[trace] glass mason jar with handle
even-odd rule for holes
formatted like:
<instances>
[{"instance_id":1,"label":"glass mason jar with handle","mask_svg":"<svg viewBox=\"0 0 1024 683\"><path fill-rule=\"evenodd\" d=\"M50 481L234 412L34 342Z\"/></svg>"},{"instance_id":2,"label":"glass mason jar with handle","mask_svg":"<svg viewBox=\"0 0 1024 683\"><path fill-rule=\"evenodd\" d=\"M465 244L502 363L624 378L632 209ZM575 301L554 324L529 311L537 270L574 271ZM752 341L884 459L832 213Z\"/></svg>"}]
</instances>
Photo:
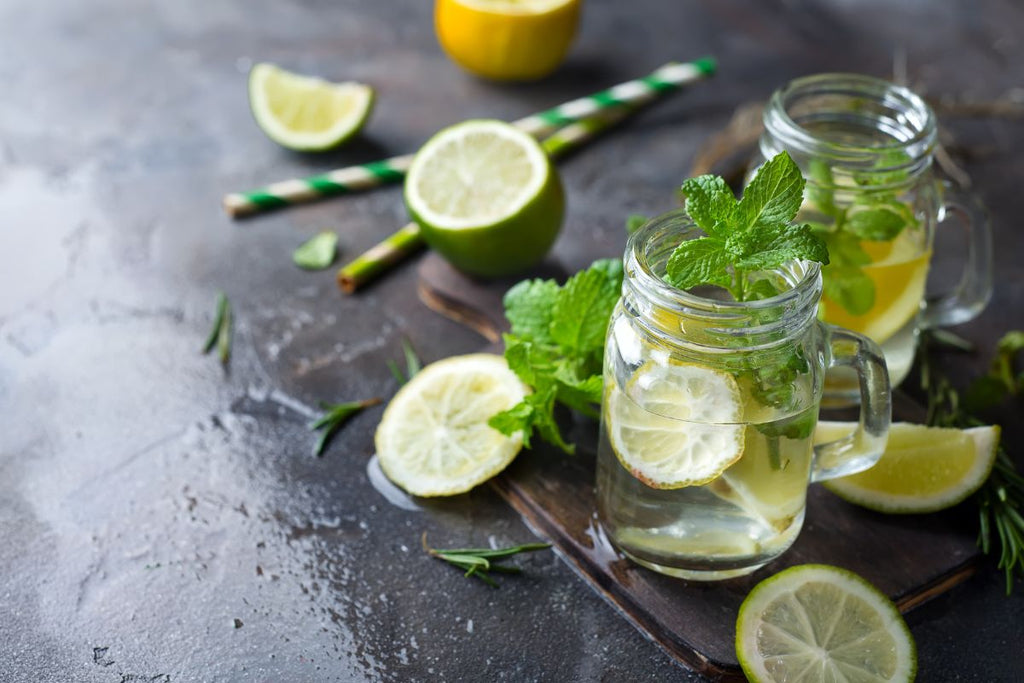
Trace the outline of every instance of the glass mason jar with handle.
<instances>
[{"instance_id":1,"label":"glass mason jar with handle","mask_svg":"<svg viewBox=\"0 0 1024 683\"><path fill-rule=\"evenodd\" d=\"M772 94L764 113L764 130L751 169L784 150L798 163L806 180L805 201L797 220L810 223L828 242L831 263L823 268L824 290L820 315L824 320L868 336L882 347L893 385L898 385L910 370L920 329L966 322L981 312L990 297L992 284L992 247L988 222L977 202L948 183L935 180L932 161L936 137L936 118L928 105L911 91L876 78L850 74L821 74L794 80ZM950 214L956 214L968 237L961 279L950 291L934 299L926 299L926 286L936 230L945 225ZM844 404L856 399L856 380L846 371L829 373L825 398L826 404Z\"/></svg>"},{"instance_id":2,"label":"glass mason jar with handle","mask_svg":"<svg viewBox=\"0 0 1024 683\"><path fill-rule=\"evenodd\" d=\"M820 322L817 316L822 284L818 263L795 261L775 271L749 274L751 281L766 279L779 294L761 300L736 302L723 290L710 287L684 291L665 283L666 262L679 242L703 235L682 209L651 220L631 236L626 247L623 293L610 322L605 352L602 414L597 461L597 496L599 517L614 544L638 563L666 574L701 580L715 580L745 574L772 560L792 544L802 526L808 482L849 474L872 466L885 446L890 420L890 389L885 365L877 346L864 336ZM860 428L845 440L812 446L826 368L851 367L858 377L861 402Z\"/></svg>"}]
</instances>

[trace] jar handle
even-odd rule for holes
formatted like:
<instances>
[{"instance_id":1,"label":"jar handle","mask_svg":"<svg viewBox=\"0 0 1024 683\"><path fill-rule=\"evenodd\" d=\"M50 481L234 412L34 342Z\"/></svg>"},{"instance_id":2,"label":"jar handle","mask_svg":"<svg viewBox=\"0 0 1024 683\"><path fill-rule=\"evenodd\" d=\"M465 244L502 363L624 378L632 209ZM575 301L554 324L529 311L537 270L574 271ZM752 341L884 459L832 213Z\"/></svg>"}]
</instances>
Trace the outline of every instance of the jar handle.
<instances>
[{"instance_id":1,"label":"jar handle","mask_svg":"<svg viewBox=\"0 0 1024 683\"><path fill-rule=\"evenodd\" d=\"M945 223L948 214L954 213L961 217L959 222L967 232L967 257L963 273L956 287L948 293L927 299L921 318L921 327L928 328L960 324L976 317L985 307L992 293L993 281L993 251L990 224L985 211L975 196L961 190L947 181L939 181L938 185L943 202L937 219L939 225Z\"/></svg>"},{"instance_id":2,"label":"jar handle","mask_svg":"<svg viewBox=\"0 0 1024 683\"><path fill-rule=\"evenodd\" d=\"M887 367L882 352L876 343L864 336L839 327L823 324L830 352L828 368L851 367L858 374L860 399L860 416L856 430L844 438L814 446L815 455L810 481L819 481L852 474L868 468L877 462L886 446L891 418L891 391Z\"/></svg>"}]
</instances>

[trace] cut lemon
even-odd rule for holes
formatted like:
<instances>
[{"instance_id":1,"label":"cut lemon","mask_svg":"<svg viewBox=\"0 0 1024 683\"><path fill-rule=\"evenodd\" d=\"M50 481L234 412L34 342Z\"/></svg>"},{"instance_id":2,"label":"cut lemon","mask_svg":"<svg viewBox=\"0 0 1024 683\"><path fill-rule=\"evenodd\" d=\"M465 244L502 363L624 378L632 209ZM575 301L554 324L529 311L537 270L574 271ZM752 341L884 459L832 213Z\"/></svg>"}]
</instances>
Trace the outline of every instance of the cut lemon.
<instances>
[{"instance_id":1,"label":"cut lemon","mask_svg":"<svg viewBox=\"0 0 1024 683\"><path fill-rule=\"evenodd\" d=\"M554 242L562 223L564 200L561 183L549 158L536 140L507 123L491 120L471 120L442 130L423 146L412 163L405 182L405 198L410 213L419 225L428 244L459 269L474 275L495 276L510 274L524 269L540 261Z\"/></svg>"},{"instance_id":2,"label":"cut lemon","mask_svg":"<svg viewBox=\"0 0 1024 683\"><path fill-rule=\"evenodd\" d=\"M561 63L574 37L580 10L580 0L437 0L435 6L435 30L440 44L447 55L460 66L477 75L498 80L532 80L547 75Z\"/></svg>"},{"instance_id":3,"label":"cut lemon","mask_svg":"<svg viewBox=\"0 0 1024 683\"><path fill-rule=\"evenodd\" d=\"M740 423L742 411L740 392L732 376L709 368L691 365L648 363L640 368L627 383L625 391L613 385L607 389L605 422L611 445L622 465L638 479L653 488L671 489L705 484L719 476L743 455L745 427Z\"/></svg>"},{"instance_id":4,"label":"cut lemon","mask_svg":"<svg viewBox=\"0 0 1024 683\"><path fill-rule=\"evenodd\" d=\"M892 513L926 513L948 508L962 501L977 490L988 477L996 457L1000 431L999 426L985 426L962 430L901 423L891 425L886 451L874 466L863 472L825 482L824 486L847 501L881 512ZM857 427L855 423L821 422L815 433L815 442L833 441L849 434Z\"/></svg>"},{"instance_id":5,"label":"cut lemon","mask_svg":"<svg viewBox=\"0 0 1024 683\"><path fill-rule=\"evenodd\" d=\"M500 472L512 461L521 448L523 435L505 436L487 424L490 417L517 404L525 395L525 388L501 356L489 354L473 354L448 358L426 366L399 390L385 410L375 436L377 455L382 469L389 479L410 493L420 496L442 496L463 493Z\"/></svg>"},{"instance_id":6,"label":"cut lemon","mask_svg":"<svg viewBox=\"0 0 1024 683\"><path fill-rule=\"evenodd\" d=\"M862 683L908 682L914 679L916 672L916 647L906 624L893 603L866 580L847 570L827 565L808 564L792 567L764 580L755 587L741 605L737 623L736 650L742 670L753 683L818 683L822 681L843 681Z\"/></svg>"},{"instance_id":7,"label":"cut lemon","mask_svg":"<svg viewBox=\"0 0 1024 683\"><path fill-rule=\"evenodd\" d=\"M374 100L374 91L370 86L354 82L332 83L321 79L294 74L269 63L259 63L252 68L249 78L249 96L252 113L258 125L271 139L287 148L302 151L320 151L336 147L360 130L370 114Z\"/></svg>"}]
</instances>

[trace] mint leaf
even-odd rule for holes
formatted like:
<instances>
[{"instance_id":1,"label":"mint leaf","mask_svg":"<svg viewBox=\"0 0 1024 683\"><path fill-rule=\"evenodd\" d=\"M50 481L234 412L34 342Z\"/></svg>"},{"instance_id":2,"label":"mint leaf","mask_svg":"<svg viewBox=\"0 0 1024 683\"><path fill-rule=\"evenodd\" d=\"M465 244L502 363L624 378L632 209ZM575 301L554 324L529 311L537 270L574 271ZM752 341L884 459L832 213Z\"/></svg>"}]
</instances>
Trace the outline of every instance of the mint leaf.
<instances>
[{"instance_id":1,"label":"mint leaf","mask_svg":"<svg viewBox=\"0 0 1024 683\"><path fill-rule=\"evenodd\" d=\"M553 307L559 291L556 281L535 279L522 281L508 290L503 299L506 317L510 323L512 333L522 338L546 342L551 341L550 330Z\"/></svg>"},{"instance_id":2,"label":"mint leaf","mask_svg":"<svg viewBox=\"0 0 1024 683\"><path fill-rule=\"evenodd\" d=\"M744 189L742 198L737 206L735 224L741 231L757 225L773 225L787 223L795 218L802 204L805 182L798 166L786 152L782 152L761 166L748 186Z\"/></svg>"},{"instance_id":3,"label":"mint leaf","mask_svg":"<svg viewBox=\"0 0 1024 683\"><path fill-rule=\"evenodd\" d=\"M531 403L525 400L514 406L491 417L488 421L488 425L507 436L511 436L519 432L523 432L523 446L530 448L530 437L533 432L533 426L536 407Z\"/></svg>"},{"instance_id":4,"label":"mint leaf","mask_svg":"<svg viewBox=\"0 0 1024 683\"><path fill-rule=\"evenodd\" d=\"M806 187L806 194L808 199L818 210L827 215L835 217L839 213L834 200L834 193L835 181L829 164L821 159L814 158L809 161L808 175L810 179Z\"/></svg>"},{"instance_id":5,"label":"mint leaf","mask_svg":"<svg viewBox=\"0 0 1024 683\"><path fill-rule=\"evenodd\" d=\"M723 241L712 237L703 237L684 241L675 249L666 266L667 279L670 284L681 289L689 289L698 285L707 284L729 287L732 281L728 269L730 258L726 252Z\"/></svg>"},{"instance_id":6,"label":"mint leaf","mask_svg":"<svg viewBox=\"0 0 1024 683\"><path fill-rule=\"evenodd\" d=\"M841 231L827 234L823 236L828 249L831 264L838 266L863 266L871 263L871 257L862 247L858 238L846 232ZM828 272L832 271L831 267Z\"/></svg>"},{"instance_id":7,"label":"mint leaf","mask_svg":"<svg viewBox=\"0 0 1024 683\"><path fill-rule=\"evenodd\" d=\"M627 218L625 226L627 235L630 235L640 228L649 220L647 216L639 214L632 214Z\"/></svg>"},{"instance_id":8,"label":"mint leaf","mask_svg":"<svg viewBox=\"0 0 1024 683\"><path fill-rule=\"evenodd\" d=\"M738 203L732 191L721 176L703 175L685 181L680 189L686 197L686 212L704 232L713 237L724 237L728 231L738 207Z\"/></svg>"},{"instance_id":9,"label":"mint leaf","mask_svg":"<svg viewBox=\"0 0 1024 683\"><path fill-rule=\"evenodd\" d=\"M847 231L862 240L877 241L889 241L895 238L908 224L908 219L903 215L905 208L900 204L882 204L864 208L852 207L847 214L843 227Z\"/></svg>"},{"instance_id":10,"label":"mint leaf","mask_svg":"<svg viewBox=\"0 0 1024 683\"><path fill-rule=\"evenodd\" d=\"M293 262L301 268L309 270L319 270L329 267L336 256L338 239L336 232L326 231L318 234L294 250L293 255Z\"/></svg>"},{"instance_id":11,"label":"mint leaf","mask_svg":"<svg viewBox=\"0 0 1024 683\"><path fill-rule=\"evenodd\" d=\"M827 275L823 279L823 290L825 295L852 315L864 315L870 311L875 302L875 284L859 267L833 265L828 268Z\"/></svg>"},{"instance_id":12,"label":"mint leaf","mask_svg":"<svg viewBox=\"0 0 1024 683\"><path fill-rule=\"evenodd\" d=\"M752 253L736 261L736 266L746 270L765 270L776 268L789 261L796 259L803 259L816 261L825 265L829 264L829 252L824 240L813 232L808 225L792 224L785 224L778 226L756 226L751 231L750 245L754 247Z\"/></svg>"},{"instance_id":13,"label":"mint leaf","mask_svg":"<svg viewBox=\"0 0 1024 683\"><path fill-rule=\"evenodd\" d=\"M551 312L550 338L564 350L580 352L587 354L602 347L610 315L620 295L621 285L621 264L616 273L609 263L601 263L571 277L556 297Z\"/></svg>"}]
</instances>

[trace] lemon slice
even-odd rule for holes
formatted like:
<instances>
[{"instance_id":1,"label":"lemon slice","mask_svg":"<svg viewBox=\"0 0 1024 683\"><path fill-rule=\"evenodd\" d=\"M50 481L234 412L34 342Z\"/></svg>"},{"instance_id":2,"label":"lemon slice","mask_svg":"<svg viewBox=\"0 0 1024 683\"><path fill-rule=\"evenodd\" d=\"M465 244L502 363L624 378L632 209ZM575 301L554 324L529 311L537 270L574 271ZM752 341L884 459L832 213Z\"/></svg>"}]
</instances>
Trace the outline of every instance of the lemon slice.
<instances>
[{"instance_id":1,"label":"lemon slice","mask_svg":"<svg viewBox=\"0 0 1024 683\"><path fill-rule=\"evenodd\" d=\"M996 457L1000 431L999 426L984 426L962 430L901 423L891 425L886 451L874 466L860 473L825 482L823 486L848 501L883 513L921 513L937 511L957 504L976 491L989 476ZM821 422L815 433L815 442L832 441L847 435L855 429L855 423Z\"/></svg>"},{"instance_id":2,"label":"lemon slice","mask_svg":"<svg viewBox=\"0 0 1024 683\"><path fill-rule=\"evenodd\" d=\"M549 158L536 140L507 123L494 120L471 120L442 130L423 146L412 163L405 181L405 199L411 215L420 226L427 243L459 269L474 275L493 276L510 274L528 267L541 260L554 242L562 223L564 200L562 186Z\"/></svg>"},{"instance_id":3,"label":"lemon slice","mask_svg":"<svg viewBox=\"0 0 1024 683\"><path fill-rule=\"evenodd\" d=\"M851 683L892 683L913 681L916 671L916 648L908 627L892 602L867 581L850 571L827 565L808 564L792 567L764 580L755 587L741 605L737 623L736 649L743 671L752 683L818 683L822 681L847 681Z\"/></svg>"},{"instance_id":4,"label":"lemon slice","mask_svg":"<svg viewBox=\"0 0 1024 683\"><path fill-rule=\"evenodd\" d=\"M374 91L370 86L354 82L332 83L321 79L294 74L269 63L259 63L252 68L249 78L249 96L252 113L258 125L272 140L290 149L302 151L320 151L336 147L360 130L370 114L374 100Z\"/></svg>"},{"instance_id":5,"label":"lemon slice","mask_svg":"<svg viewBox=\"0 0 1024 683\"><path fill-rule=\"evenodd\" d=\"M426 366L399 390L385 410L375 436L377 455L382 469L390 480L410 493L420 496L442 496L463 493L500 472L512 461L521 448L523 435L506 436L487 425L490 417L519 403L525 395L525 388L501 356L489 354L473 354L448 358Z\"/></svg>"},{"instance_id":6,"label":"lemon slice","mask_svg":"<svg viewBox=\"0 0 1024 683\"><path fill-rule=\"evenodd\" d=\"M446 54L463 68L479 76L499 80L533 80L548 74L562 62L574 37L580 14L580 0L438 0L435 4L435 28L438 39Z\"/></svg>"},{"instance_id":7,"label":"lemon slice","mask_svg":"<svg viewBox=\"0 0 1024 683\"><path fill-rule=\"evenodd\" d=\"M611 444L622 465L638 479L653 488L671 489L705 484L719 476L743 454L744 426L739 423L742 411L740 392L732 375L694 365L648 363L640 368L627 383L625 391L613 386L608 388L605 422Z\"/></svg>"}]
</instances>

